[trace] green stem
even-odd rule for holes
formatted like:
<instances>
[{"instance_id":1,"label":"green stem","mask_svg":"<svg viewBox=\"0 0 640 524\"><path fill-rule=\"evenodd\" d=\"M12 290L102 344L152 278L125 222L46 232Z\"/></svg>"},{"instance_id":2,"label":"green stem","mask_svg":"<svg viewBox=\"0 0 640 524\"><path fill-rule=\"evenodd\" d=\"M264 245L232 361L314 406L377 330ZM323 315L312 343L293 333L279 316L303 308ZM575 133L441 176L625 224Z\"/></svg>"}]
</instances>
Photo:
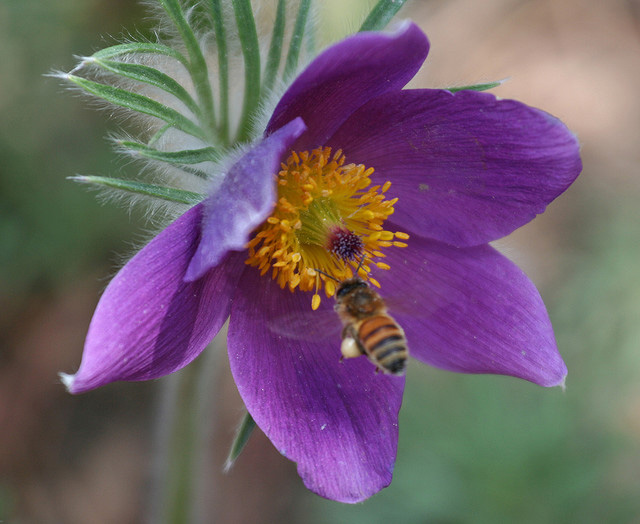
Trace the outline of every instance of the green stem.
<instances>
[{"instance_id":1,"label":"green stem","mask_svg":"<svg viewBox=\"0 0 640 524\"><path fill-rule=\"evenodd\" d=\"M150 521L160 523L189 522L189 514L191 486L194 444L194 412L189 408L194 399L197 370L200 364L196 360L183 370L168 377L160 382L161 386L159 404L157 412L155 452L151 493Z\"/></svg>"},{"instance_id":2,"label":"green stem","mask_svg":"<svg viewBox=\"0 0 640 524\"><path fill-rule=\"evenodd\" d=\"M224 350L226 331L224 329L201 356L184 369L160 381L161 388L156 416L153 474L151 487L150 516L149 522L157 523L212 522L208 503L215 491L211 452L211 439L216 415L213 401L220 367L217 363Z\"/></svg>"},{"instance_id":3,"label":"green stem","mask_svg":"<svg viewBox=\"0 0 640 524\"><path fill-rule=\"evenodd\" d=\"M217 494L215 478L218 472L218 466L214 463L212 442L216 424L217 416L216 406L220 404L216 399L218 380L221 368L220 361L227 354L226 347L227 330L223 328L218 334L200 358L202 361L196 386L196 397L193 402L195 439L194 454L191 473L192 477L193 494L191 500L190 518L189 522L214 522L214 516L210 513L215 509L210 502L213 495Z\"/></svg>"}]
</instances>

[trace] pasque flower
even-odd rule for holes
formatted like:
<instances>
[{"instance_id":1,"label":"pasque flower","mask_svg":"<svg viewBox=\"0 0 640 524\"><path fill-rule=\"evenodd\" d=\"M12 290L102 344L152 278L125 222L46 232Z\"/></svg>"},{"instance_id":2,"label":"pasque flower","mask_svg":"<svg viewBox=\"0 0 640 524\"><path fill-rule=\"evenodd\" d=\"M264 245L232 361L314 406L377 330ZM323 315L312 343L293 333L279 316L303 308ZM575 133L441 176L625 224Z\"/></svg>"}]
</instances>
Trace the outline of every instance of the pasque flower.
<instances>
[{"instance_id":1,"label":"pasque flower","mask_svg":"<svg viewBox=\"0 0 640 524\"><path fill-rule=\"evenodd\" d=\"M282 454L298 464L298 471L308 488L324 497L345 502L362 501L390 483L397 449L399 413L405 378L378 373L366 357L340 361L340 330L323 332L313 327L333 305L334 280L349 277L364 258L361 274L387 298L400 297L400 306L390 312L405 330L412 358L452 372L508 374L544 386L562 385L566 374L540 294L521 270L488 244L530 221L573 182L581 168L577 140L557 118L518 102L475 91L403 89L425 61L429 47L427 37L413 23L405 23L392 33L362 32L327 48L300 73L278 102L261 138L232 166L216 189L166 228L124 266L105 290L90 325L80 369L65 380L70 391L76 394L118 380L148 380L174 372L196 359L229 317L228 348L232 374L250 415Z\"/></svg>"}]
</instances>

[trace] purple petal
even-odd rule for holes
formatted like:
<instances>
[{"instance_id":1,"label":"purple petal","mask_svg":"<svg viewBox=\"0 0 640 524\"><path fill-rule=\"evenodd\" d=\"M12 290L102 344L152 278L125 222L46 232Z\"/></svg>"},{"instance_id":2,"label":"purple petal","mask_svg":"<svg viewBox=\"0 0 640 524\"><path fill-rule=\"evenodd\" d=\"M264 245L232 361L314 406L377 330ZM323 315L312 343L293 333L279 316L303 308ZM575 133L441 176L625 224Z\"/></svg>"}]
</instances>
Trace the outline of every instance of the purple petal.
<instances>
[{"instance_id":1,"label":"purple petal","mask_svg":"<svg viewBox=\"0 0 640 524\"><path fill-rule=\"evenodd\" d=\"M211 268L217 266L229 250L243 250L249 239L250 233L268 217L276 200L275 176L279 171L282 157L294 141L306 128L304 123L300 118L296 118L264 139L246 154L230 169L221 186L210 196L204 202L205 209L202 224L202 239L184 277L186 281L193 281L201 277Z\"/></svg>"},{"instance_id":2,"label":"purple petal","mask_svg":"<svg viewBox=\"0 0 640 524\"><path fill-rule=\"evenodd\" d=\"M202 205L198 205L188 211L163 231L125 265L109 284L99 302L90 325L80 368L76 375L62 377L71 393L80 393L119 380L146 380L166 375L183 367L197 357L218 331L228 316L233 293L244 262L245 254L232 254L200 280L189 284L183 281L184 272L197 246L202 210Z\"/></svg>"},{"instance_id":3,"label":"purple petal","mask_svg":"<svg viewBox=\"0 0 640 524\"><path fill-rule=\"evenodd\" d=\"M309 129L295 144L296 151L309 150L324 144L326 140L352 112L374 97L389 91L399 90L416 74L427 56L429 44L423 32L414 23L404 23L395 33L365 32L351 36L325 50L299 75L283 96L276 108L267 127L269 133L296 117L302 117Z\"/></svg>"},{"instance_id":4,"label":"purple petal","mask_svg":"<svg viewBox=\"0 0 640 524\"><path fill-rule=\"evenodd\" d=\"M405 379L376 373L374 366L363 357L340 362L340 336L305 339L304 322L309 314L322 318L323 312L332 307L333 300L325 300L317 312L310 311L310 294L280 289L271 279L260 277L257 270L250 268L245 271L233 305L229 330L229 353L231 368L236 384L250 414L281 453L298 464L298 471L308 489L326 498L351 503L364 500L390 483L397 450L398 419ZM299 336L289 336L268 329L273 318L290 315L291 326L300 326ZM341 323L333 313L332 322Z\"/></svg>"},{"instance_id":5,"label":"purple petal","mask_svg":"<svg viewBox=\"0 0 640 524\"><path fill-rule=\"evenodd\" d=\"M381 283L383 295L396 294L404 298L404 309L390 307L390 313L405 330L411 355L431 365L448 370L467 373L486 373L510 375L545 386L555 386L563 383L567 369L557 349L551 324L543 302L535 286L518 267L488 245L465 248L457 248L415 236L409 240L409 247L389 250L385 261L391 266L391 270L376 272L375 276Z\"/></svg>"},{"instance_id":6,"label":"purple petal","mask_svg":"<svg viewBox=\"0 0 640 524\"><path fill-rule=\"evenodd\" d=\"M468 91L455 94L438 90L407 90L378 97L352 115L330 140L327 145L344 150L347 162L361 163L376 169L377 182L391 180L393 185L388 195L400 197L393 220L401 226L423 236L459 246L476 245L503 237L544 211L546 206L572 183L581 170L578 142L573 134L558 120L546 113L512 100L497 100L493 95Z\"/></svg>"}]
</instances>

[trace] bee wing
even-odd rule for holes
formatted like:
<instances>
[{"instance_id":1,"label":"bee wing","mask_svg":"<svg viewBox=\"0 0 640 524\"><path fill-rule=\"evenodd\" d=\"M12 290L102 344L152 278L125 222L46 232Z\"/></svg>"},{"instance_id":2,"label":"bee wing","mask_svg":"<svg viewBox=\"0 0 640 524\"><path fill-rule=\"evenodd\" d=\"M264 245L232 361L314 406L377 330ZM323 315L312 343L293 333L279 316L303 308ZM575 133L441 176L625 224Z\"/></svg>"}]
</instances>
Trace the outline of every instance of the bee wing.
<instances>
[{"instance_id":1,"label":"bee wing","mask_svg":"<svg viewBox=\"0 0 640 524\"><path fill-rule=\"evenodd\" d=\"M421 315L424 312L412 301L407 299L407 297L392 293L388 296L383 296L388 314L392 316L394 313L414 317Z\"/></svg>"},{"instance_id":2,"label":"bee wing","mask_svg":"<svg viewBox=\"0 0 640 524\"><path fill-rule=\"evenodd\" d=\"M336 312L331 309L322 309L315 311L308 309L303 311L292 312L271 317L267 323L267 329L276 334L294 340L319 340L331 337L337 341L341 340L342 323ZM399 293L391 287L383 289L376 289L384 299L389 314L393 317L394 313L412 317L426 315L425 304L425 295L415 288Z\"/></svg>"},{"instance_id":3,"label":"bee wing","mask_svg":"<svg viewBox=\"0 0 640 524\"><path fill-rule=\"evenodd\" d=\"M376 289L380 294L384 301L389 315L393 317L395 314L414 318L427 316L447 303L448 298L425 295L424 290L417 288L403 289L402 292L389 286L380 289Z\"/></svg>"},{"instance_id":4,"label":"bee wing","mask_svg":"<svg viewBox=\"0 0 640 524\"><path fill-rule=\"evenodd\" d=\"M331 310L326 310L314 311L310 310L295 312L273 317L267 322L267 328L272 332L290 339L299 340L317 340L327 338L334 338L339 341L342 328L342 324L337 314Z\"/></svg>"}]
</instances>

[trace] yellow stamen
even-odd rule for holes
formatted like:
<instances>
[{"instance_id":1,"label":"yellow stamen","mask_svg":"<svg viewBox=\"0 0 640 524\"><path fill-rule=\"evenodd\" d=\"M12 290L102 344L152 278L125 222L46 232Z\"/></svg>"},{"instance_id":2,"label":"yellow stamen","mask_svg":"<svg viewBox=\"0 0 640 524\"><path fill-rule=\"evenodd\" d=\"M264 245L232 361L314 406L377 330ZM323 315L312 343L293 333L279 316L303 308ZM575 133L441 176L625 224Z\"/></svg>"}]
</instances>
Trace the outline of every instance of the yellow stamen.
<instances>
[{"instance_id":1,"label":"yellow stamen","mask_svg":"<svg viewBox=\"0 0 640 524\"><path fill-rule=\"evenodd\" d=\"M394 237L394 233L393 233L389 231L383 231L385 232L380 232L379 238L382 240L387 240L385 241L392 240Z\"/></svg>"},{"instance_id":2,"label":"yellow stamen","mask_svg":"<svg viewBox=\"0 0 640 524\"><path fill-rule=\"evenodd\" d=\"M314 310L318 308L321 301L318 291L324 286L326 296L334 296L337 282L351 277L362 260L359 276L379 288L379 283L369 276L371 264L383 269L389 269L389 265L371 259L385 257L381 249L392 246L403 247L407 244L394 239L409 239L407 233L386 231L382 224L393 211L397 198L386 200L384 194L391 186L389 180L381 185L371 185L373 170L362 165L347 164L341 150L333 153L329 147L306 152L292 152L277 175L278 197L272 214L257 230L247 245L249 255L246 264L259 268L263 275L271 268L273 277L282 288L287 287L291 290L313 291L311 305Z\"/></svg>"}]
</instances>

